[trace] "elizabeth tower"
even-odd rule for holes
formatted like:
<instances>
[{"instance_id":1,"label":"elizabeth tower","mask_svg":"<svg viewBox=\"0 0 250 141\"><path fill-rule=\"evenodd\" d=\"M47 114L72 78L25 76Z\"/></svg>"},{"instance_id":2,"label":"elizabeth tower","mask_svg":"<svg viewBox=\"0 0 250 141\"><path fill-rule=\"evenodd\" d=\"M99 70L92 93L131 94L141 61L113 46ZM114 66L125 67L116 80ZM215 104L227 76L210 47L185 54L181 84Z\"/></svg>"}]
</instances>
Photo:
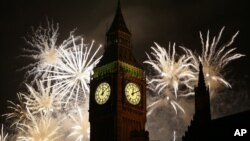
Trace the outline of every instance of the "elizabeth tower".
<instances>
[{"instance_id":1,"label":"elizabeth tower","mask_svg":"<svg viewBox=\"0 0 250 141\"><path fill-rule=\"evenodd\" d=\"M145 132L146 114L146 84L145 75L141 65L138 64L132 53L131 34L125 23L120 6L119 0L115 16L113 20L112 24L106 34L106 42L104 54L99 63L94 70L94 74L91 79L90 86L89 118L90 124L90 141L127 141L131 140L131 133L135 131Z\"/></svg>"}]
</instances>

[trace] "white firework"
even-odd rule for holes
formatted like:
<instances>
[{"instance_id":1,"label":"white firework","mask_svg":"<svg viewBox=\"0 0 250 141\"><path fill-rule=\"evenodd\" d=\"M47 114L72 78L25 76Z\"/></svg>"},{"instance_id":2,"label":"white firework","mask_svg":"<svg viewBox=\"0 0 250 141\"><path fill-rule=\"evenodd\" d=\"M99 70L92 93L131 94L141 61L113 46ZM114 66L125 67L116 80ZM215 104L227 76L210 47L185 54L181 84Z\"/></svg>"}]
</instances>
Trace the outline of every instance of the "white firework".
<instances>
[{"instance_id":1,"label":"white firework","mask_svg":"<svg viewBox=\"0 0 250 141\"><path fill-rule=\"evenodd\" d=\"M88 141L90 138L90 125L88 121L88 110L85 105L83 108L77 107L77 112L69 115L73 122L73 126L71 127L70 134L69 133L68 137L73 137L75 141Z\"/></svg>"},{"instance_id":2,"label":"white firework","mask_svg":"<svg viewBox=\"0 0 250 141\"><path fill-rule=\"evenodd\" d=\"M40 26L36 29L32 28L32 33L27 35L28 36L24 38L27 44L29 45L28 48L24 49L24 55L21 55L21 57L25 57L30 58L32 59L34 63L30 63L30 64L20 69L21 70L28 70L25 75L26 80L24 81L28 81L29 78L30 80L33 75L34 77L35 78L31 80L35 80L39 78L41 79L45 78L49 75L49 70L53 70L54 69L52 65L58 64L57 63L59 59L60 61L60 57L58 53L58 48L66 48L72 44L72 40L69 40L72 38L70 38L74 31L70 32L70 37L62 42L62 43L58 45L57 40L59 35L58 30L59 30L59 26L58 24L54 25L52 21L51 24L47 19L47 27L44 27ZM42 72L38 70L40 70L48 70L48 71L44 71ZM80 39L80 36L77 36L76 39ZM31 81L32 85L35 81Z\"/></svg>"},{"instance_id":3,"label":"white firework","mask_svg":"<svg viewBox=\"0 0 250 141\"><path fill-rule=\"evenodd\" d=\"M204 41L202 33L200 31L200 35L202 46L202 52L200 56L199 55L199 60L201 61L203 66L203 70L205 77L206 84L210 87L210 89L214 90L222 84L227 87L228 87L232 88L228 81L225 80L222 74L226 65L233 60L235 60L244 56L246 55L244 55L239 53L235 53L233 52L237 49L235 48L230 48L230 47L233 43L236 36L238 35L239 31L238 31L234 34L229 42L220 46L218 45L220 41L224 28L224 26L220 31L218 37L213 37L212 42L210 41L209 32L210 31L207 32L206 41ZM198 69L198 64L196 67L197 71Z\"/></svg>"},{"instance_id":4,"label":"white firework","mask_svg":"<svg viewBox=\"0 0 250 141\"><path fill-rule=\"evenodd\" d=\"M11 112L8 113L3 115L4 117L5 115L7 120L11 119L12 121L11 127L12 126L17 126L21 123L26 123L27 120L29 120L28 117L27 106L26 108L25 102L23 98L23 95L19 93L16 95L18 96L18 100L19 104L17 104L12 101L8 101L10 105L9 107L8 105L8 108Z\"/></svg>"},{"instance_id":5,"label":"white firework","mask_svg":"<svg viewBox=\"0 0 250 141\"><path fill-rule=\"evenodd\" d=\"M62 136L60 133L60 128L61 130L60 122L62 122L55 119L50 115L46 115L40 112L39 115L33 115L32 113L28 112L30 117L30 122L29 120L28 124L20 124L19 128L21 132L19 136L17 137L17 141L59 141Z\"/></svg>"},{"instance_id":6,"label":"white firework","mask_svg":"<svg viewBox=\"0 0 250 141\"><path fill-rule=\"evenodd\" d=\"M150 116L154 111L155 110L160 107L164 107L168 105L169 105L169 102L174 109L177 115L177 110L178 112L177 108L181 110L184 114L185 112L184 108L182 108L182 106L178 104L178 102L174 99L170 99L169 96L163 95L159 96L158 96L156 100L155 100L150 104L147 106L148 111L147 112L147 116Z\"/></svg>"},{"instance_id":7,"label":"white firework","mask_svg":"<svg viewBox=\"0 0 250 141\"><path fill-rule=\"evenodd\" d=\"M4 129L2 124L0 136L0 141L7 141L8 135L8 133L4 133Z\"/></svg>"},{"instance_id":8,"label":"white firework","mask_svg":"<svg viewBox=\"0 0 250 141\"><path fill-rule=\"evenodd\" d=\"M176 141L176 131L174 131L173 134L173 141Z\"/></svg>"},{"instance_id":9,"label":"white firework","mask_svg":"<svg viewBox=\"0 0 250 141\"><path fill-rule=\"evenodd\" d=\"M168 52L162 47L156 43L155 42L156 47L152 47L150 48L154 51L150 54L155 58L153 60L147 53L148 60L144 61L144 63L151 65L154 70L158 74L148 81L148 84L156 83L156 87L155 88L159 94L166 89L169 89L174 92L176 98L178 97L177 93L179 89L179 86L183 85L189 89L193 89L193 88L192 84L194 80L196 80L195 74L192 69L194 66L194 64L190 62L192 62L192 57L187 54L183 55L178 58L177 59L177 55L175 51L175 43L173 46L171 51L171 44L169 44ZM182 94L186 96L191 94L190 93L186 93L188 94ZM188 50L186 48L185 52Z\"/></svg>"},{"instance_id":10,"label":"white firework","mask_svg":"<svg viewBox=\"0 0 250 141\"><path fill-rule=\"evenodd\" d=\"M67 105L72 99L75 103L75 106L78 102L78 99L86 98L86 96L89 92L89 87L88 85L90 81L90 77L93 72L93 68L96 66L99 61L101 57L101 56L97 57L97 55L101 47L101 45L92 53L92 49L94 44L94 40L90 45L83 43L83 38L79 44L76 44L75 39L76 38L72 37L73 45L73 47L67 49L61 48L60 47L59 52L58 52L62 59L59 61L57 65L53 65L53 67L57 70L53 71L48 71L54 74L48 79L46 80L51 80L57 82L51 87L55 87L63 98L65 99L65 104Z\"/></svg>"},{"instance_id":11,"label":"white firework","mask_svg":"<svg viewBox=\"0 0 250 141\"><path fill-rule=\"evenodd\" d=\"M61 99L58 94L54 88L55 87L51 87L51 81L41 82L43 81L36 81L37 90L29 85L26 84L27 88L28 88L29 92L28 94L22 94L25 100L26 107L27 107L29 111L31 111L32 114L36 114L42 112L45 114L54 112L55 111L61 108L62 102L61 104Z\"/></svg>"},{"instance_id":12,"label":"white firework","mask_svg":"<svg viewBox=\"0 0 250 141\"><path fill-rule=\"evenodd\" d=\"M155 42L156 47L150 47L154 51L150 53L154 58L153 60L147 53L148 60L144 61L144 63L148 64L152 67L156 74L155 76L149 76L147 79L148 87L159 95L157 97L148 107L148 116L157 108L161 106L166 106L169 102L177 113L177 108L184 112L184 109L176 102L178 96L186 96L193 95L192 88L193 90L193 84L196 79L196 75L193 71L194 67L193 60L192 56L190 56L191 51L187 49L182 48L184 51L186 53L178 58L177 54L175 51L175 43L172 47L170 43L167 51L162 47ZM185 87L184 90L181 90L180 87Z\"/></svg>"}]
</instances>

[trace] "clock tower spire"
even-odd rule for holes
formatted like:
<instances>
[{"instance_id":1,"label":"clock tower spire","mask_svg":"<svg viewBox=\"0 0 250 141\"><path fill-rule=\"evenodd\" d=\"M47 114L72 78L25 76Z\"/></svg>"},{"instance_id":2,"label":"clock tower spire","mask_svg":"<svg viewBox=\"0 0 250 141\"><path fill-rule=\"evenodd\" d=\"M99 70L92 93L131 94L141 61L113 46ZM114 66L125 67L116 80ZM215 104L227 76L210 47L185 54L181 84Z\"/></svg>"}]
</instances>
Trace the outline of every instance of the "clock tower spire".
<instances>
[{"instance_id":1,"label":"clock tower spire","mask_svg":"<svg viewBox=\"0 0 250 141\"><path fill-rule=\"evenodd\" d=\"M104 54L100 62L94 70L94 74L91 79L90 86L89 114L90 128L90 141L134 141L132 140L141 141L148 141L148 132L145 131L146 115L146 82L144 72L142 68L137 62L133 55L131 39L131 33L128 29L124 20L119 0L118 3L115 16L111 25L106 34L106 41Z\"/></svg>"},{"instance_id":2,"label":"clock tower spire","mask_svg":"<svg viewBox=\"0 0 250 141\"><path fill-rule=\"evenodd\" d=\"M109 29L106 34L106 41L105 52L103 58L99 64L99 66L117 60L125 62L131 64L135 66L140 67L133 55L132 50L133 49L131 41L131 33L127 27L125 22L123 16L120 3L120 0L118 0L118 2L115 16L111 25Z\"/></svg>"},{"instance_id":3,"label":"clock tower spire","mask_svg":"<svg viewBox=\"0 0 250 141\"><path fill-rule=\"evenodd\" d=\"M107 35L110 34L114 33L112 32L122 31L126 33L131 35L131 34L127 27L123 17L121 8L120 4L120 0L118 0L117 6L116 13L111 26L110 27L107 33Z\"/></svg>"}]
</instances>

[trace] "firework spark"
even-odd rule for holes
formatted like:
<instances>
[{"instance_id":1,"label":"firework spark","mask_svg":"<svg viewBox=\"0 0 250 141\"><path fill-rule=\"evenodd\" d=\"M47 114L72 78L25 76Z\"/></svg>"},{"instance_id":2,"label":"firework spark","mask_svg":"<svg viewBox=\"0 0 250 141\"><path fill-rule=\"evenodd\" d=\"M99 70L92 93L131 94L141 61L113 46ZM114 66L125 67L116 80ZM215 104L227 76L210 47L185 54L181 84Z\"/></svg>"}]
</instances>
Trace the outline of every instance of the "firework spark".
<instances>
[{"instance_id":1,"label":"firework spark","mask_svg":"<svg viewBox=\"0 0 250 141\"><path fill-rule=\"evenodd\" d=\"M175 44L173 45L172 50L172 55L171 52L171 44L169 44L169 47L168 52L163 48L156 43L155 44L157 48L152 47L150 48L154 51L151 53L155 59L154 61L147 53L147 56L149 60L143 62L150 65L151 65L156 72L157 72L157 76L153 78L148 82L149 84L153 83L157 83L155 89L158 90L158 94L159 94L165 89L169 89L173 90L176 98L177 98L177 91L179 90L179 86L181 85L185 85L188 89L193 89L193 86L191 86L191 82L195 80L196 80L195 75L195 73L189 68L195 66L191 63L190 63L192 58L186 55L181 56L177 61L176 55L177 57L177 55L175 51ZM183 94L185 95L189 95L189 93L187 94Z\"/></svg>"},{"instance_id":2,"label":"firework spark","mask_svg":"<svg viewBox=\"0 0 250 141\"><path fill-rule=\"evenodd\" d=\"M20 69L21 70L28 70L25 75L26 81L33 76L35 77L31 80L35 80L38 78L43 79L41 78L45 78L49 75L49 70L53 70L54 69L52 65L55 65L60 59L60 57L58 53L58 48L66 48L72 44L71 36L74 32L75 31L70 32L70 37L65 40L59 45L57 45L57 40L59 35L58 30L59 30L59 26L58 24L54 25L53 22L49 22L47 19L47 27L44 27L40 26L36 29L32 28L32 33L27 35L28 36L24 38L26 43L27 43L29 48L24 49L24 51L25 55L21 55L21 57L31 58L34 62ZM42 73L38 70L47 70ZM77 36L76 39L80 39L80 36ZM35 81L31 81L32 85Z\"/></svg>"},{"instance_id":3,"label":"firework spark","mask_svg":"<svg viewBox=\"0 0 250 141\"><path fill-rule=\"evenodd\" d=\"M163 95L162 96L158 96L158 98L153 102L147 106L148 111L147 112L147 116L151 115L155 109L159 108L160 107L164 107L170 103L171 105L174 109L177 115L177 108L181 110L184 114L185 112L185 110L177 103L175 99L170 99L169 96Z\"/></svg>"},{"instance_id":4,"label":"firework spark","mask_svg":"<svg viewBox=\"0 0 250 141\"><path fill-rule=\"evenodd\" d=\"M28 119L27 107L26 106L24 102L25 102L23 98L23 95L20 93L18 93L17 96L18 96L18 100L19 104L15 104L14 102L10 101L8 101L10 105L9 107L8 105L8 110L9 108L12 112L2 115L7 117L6 118L8 121L8 119L12 119L13 120L11 126L12 126L16 125L17 127L20 123L24 123L25 124Z\"/></svg>"},{"instance_id":5,"label":"firework spark","mask_svg":"<svg viewBox=\"0 0 250 141\"><path fill-rule=\"evenodd\" d=\"M161 106L166 104L170 102L177 114L177 108L181 109L184 113L184 109L176 102L178 95L181 96L186 96L193 95L193 93L194 92L188 91L193 89L193 83L196 79L195 74L192 69L193 69L194 65L195 64L191 63L193 58L189 54L191 51L187 49L183 49L186 54L181 56L177 59L177 54L175 50L175 43L172 47L172 51L171 48L171 44L169 44L168 53L166 50L156 43L155 42L156 47L152 47L150 48L154 51L150 54L155 58L153 60L147 53L148 60L144 61L144 63L149 64L153 68L157 75L150 78L151 76L147 78L149 87L153 88L153 90L157 92L159 96L157 100L148 106L149 110L148 114L151 114L154 109L161 105ZM187 88L183 91L181 91L180 87L184 87Z\"/></svg>"},{"instance_id":6,"label":"firework spark","mask_svg":"<svg viewBox=\"0 0 250 141\"><path fill-rule=\"evenodd\" d=\"M26 101L25 103L27 107L31 112L32 114L36 114L40 112L42 112L45 114L53 112L58 109L60 109L61 103L61 98L59 97L58 96L57 92L55 91L53 87L51 87L51 83L50 81L44 82L40 81L36 81L37 91L32 87L31 86L26 84L27 87L29 91L29 94L22 94L24 98Z\"/></svg>"},{"instance_id":7,"label":"firework spark","mask_svg":"<svg viewBox=\"0 0 250 141\"><path fill-rule=\"evenodd\" d=\"M3 124L2 126L0 136L0 141L7 141L8 133L4 134L4 130L3 132L4 128L3 130Z\"/></svg>"},{"instance_id":8,"label":"firework spark","mask_svg":"<svg viewBox=\"0 0 250 141\"><path fill-rule=\"evenodd\" d=\"M235 53L233 52L237 49L235 48L229 48L233 43L236 36L238 35L239 31L238 31L234 34L229 42L219 47L218 46L219 43L223 32L224 30L224 26L220 31L218 37L214 36L212 42L210 41L209 32L210 31L207 32L206 41L204 41L202 33L200 31L200 35L202 46L202 52L199 58L203 65L203 72L204 70L206 84L211 88L209 89L215 90L221 84L222 84L227 87L231 87L231 85L224 79L222 74L226 65L232 61L242 57L246 55L244 55L239 53ZM198 70L198 65L196 66L197 70Z\"/></svg>"},{"instance_id":9,"label":"firework spark","mask_svg":"<svg viewBox=\"0 0 250 141\"><path fill-rule=\"evenodd\" d=\"M88 110L84 108L83 109L79 107L77 107L77 113L73 114L71 114L69 115L73 122L74 122L74 126L72 127L71 128L71 133L67 136L70 137L74 137L75 139L75 141L82 141L89 140L90 136L90 126L88 120Z\"/></svg>"},{"instance_id":10,"label":"firework spark","mask_svg":"<svg viewBox=\"0 0 250 141\"><path fill-rule=\"evenodd\" d=\"M176 131L174 131L173 134L173 141L176 141Z\"/></svg>"},{"instance_id":11,"label":"firework spark","mask_svg":"<svg viewBox=\"0 0 250 141\"><path fill-rule=\"evenodd\" d=\"M98 53L101 47L101 44L94 52L92 56L91 53L94 43L94 41L92 41L91 45L85 44L83 43L83 39L82 39L80 44L76 44L74 39L76 38L72 37L73 45L73 47L69 49L60 48L58 52L62 59L59 61L57 65L53 65L56 70L57 71L48 71L54 74L47 80L57 81L56 82L52 87L56 87L56 88L62 97L65 98L66 96L66 102L65 100L66 105L68 104L70 100L74 100L76 105L78 102L79 97L83 97L86 98L86 96L89 92L89 87L88 85L90 81L90 77L92 73L94 68L101 58L101 56L97 57L97 53ZM83 94L84 95L79 95L79 94Z\"/></svg>"},{"instance_id":12,"label":"firework spark","mask_svg":"<svg viewBox=\"0 0 250 141\"><path fill-rule=\"evenodd\" d=\"M41 111L38 117L36 114L36 116L31 113L28 111L30 118L31 119L28 124L20 124L20 128L19 126L20 131L22 131L21 135L17 137L17 141L57 141L61 140L59 139L62 135L60 134L60 130L61 126L60 125L60 121L54 119L52 116L43 114Z\"/></svg>"}]
</instances>

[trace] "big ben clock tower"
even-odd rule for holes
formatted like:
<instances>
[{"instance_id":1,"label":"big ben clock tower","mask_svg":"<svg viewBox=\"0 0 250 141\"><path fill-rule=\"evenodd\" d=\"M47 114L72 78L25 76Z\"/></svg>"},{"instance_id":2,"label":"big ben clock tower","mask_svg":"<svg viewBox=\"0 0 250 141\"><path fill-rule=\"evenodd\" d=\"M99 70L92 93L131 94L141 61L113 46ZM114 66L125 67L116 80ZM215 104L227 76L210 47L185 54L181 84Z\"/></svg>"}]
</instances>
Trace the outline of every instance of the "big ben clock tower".
<instances>
[{"instance_id":1,"label":"big ben clock tower","mask_svg":"<svg viewBox=\"0 0 250 141\"><path fill-rule=\"evenodd\" d=\"M119 0L115 16L113 22L106 35L106 42L104 56L94 70L94 74L91 79L90 86L89 114L90 128L90 141L129 141L131 140L144 141L148 140L148 135L145 131L146 115L146 82L144 72L141 66L137 62L132 53L131 34L126 25L121 10Z\"/></svg>"}]
</instances>

